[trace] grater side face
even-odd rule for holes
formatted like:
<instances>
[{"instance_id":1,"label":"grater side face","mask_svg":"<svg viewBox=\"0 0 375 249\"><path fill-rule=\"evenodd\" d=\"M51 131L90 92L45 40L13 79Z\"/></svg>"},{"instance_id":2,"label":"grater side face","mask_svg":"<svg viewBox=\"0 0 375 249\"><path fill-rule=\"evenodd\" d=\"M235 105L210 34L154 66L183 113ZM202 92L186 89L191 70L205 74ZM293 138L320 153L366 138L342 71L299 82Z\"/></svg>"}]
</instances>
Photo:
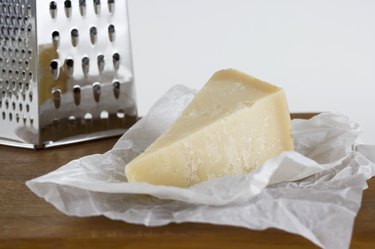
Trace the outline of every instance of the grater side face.
<instances>
[{"instance_id":1,"label":"grater side face","mask_svg":"<svg viewBox=\"0 0 375 249\"><path fill-rule=\"evenodd\" d=\"M13 145L17 144L26 147L38 144L40 140L39 133L39 117L37 79L36 71L37 63L35 30L36 26L35 13L35 2L31 0L5 0L0 2L0 127L0 144L4 144Z\"/></svg>"},{"instance_id":2,"label":"grater side face","mask_svg":"<svg viewBox=\"0 0 375 249\"><path fill-rule=\"evenodd\" d=\"M126 1L118 0L5 0L0 3L0 143L22 147L42 147L59 145L121 134L137 121L137 114L133 70L132 66L128 16Z\"/></svg>"}]
</instances>

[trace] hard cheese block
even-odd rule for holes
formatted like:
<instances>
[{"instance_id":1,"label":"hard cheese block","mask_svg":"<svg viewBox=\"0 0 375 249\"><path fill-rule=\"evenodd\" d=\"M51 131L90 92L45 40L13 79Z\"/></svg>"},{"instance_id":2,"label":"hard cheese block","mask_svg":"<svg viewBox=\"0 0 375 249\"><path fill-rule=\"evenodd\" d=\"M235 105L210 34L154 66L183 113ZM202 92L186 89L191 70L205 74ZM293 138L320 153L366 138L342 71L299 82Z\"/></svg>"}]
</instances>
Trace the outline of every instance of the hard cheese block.
<instances>
[{"instance_id":1,"label":"hard cheese block","mask_svg":"<svg viewBox=\"0 0 375 249\"><path fill-rule=\"evenodd\" d=\"M248 173L261 165L267 160L285 151L293 150L293 144L290 119L286 98L282 89L232 69L216 72L212 77L187 107L173 125L140 155L128 164L124 169L129 182L145 182L160 185L169 185L181 187L187 187L200 182L219 177L234 175L242 175Z\"/></svg>"}]
</instances>

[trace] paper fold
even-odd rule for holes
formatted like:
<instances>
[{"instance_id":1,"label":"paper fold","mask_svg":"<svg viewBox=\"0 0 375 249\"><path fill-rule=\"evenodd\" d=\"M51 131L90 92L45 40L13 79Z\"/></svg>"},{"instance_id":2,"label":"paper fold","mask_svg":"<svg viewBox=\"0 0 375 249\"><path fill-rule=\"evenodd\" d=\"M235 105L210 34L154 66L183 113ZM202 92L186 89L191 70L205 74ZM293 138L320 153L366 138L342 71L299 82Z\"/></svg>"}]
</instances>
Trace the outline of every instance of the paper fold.
<instances>
[{"instance_id":1,"label":"paper fold","mask_svg":"<svg viewBox=\"0 0 375 249\"><path fill-rule=\"evenodd\" d=\"M283 153L265 162L263 166L244 176L225 177L200 183L189 188L159 186L143 183L128 183L124 174L124 166L146 148L171 125L194 96L195 92L183 86L175 86L158 101L146 116L121 137L112 150L102 155L96 154L73 161L51 173L27 182L27 186L36 194L51 203L59 210L69 215L80 216L88 216L103 215L113 219L150 226L158 226L170 223L199 222L240 226L259 230L273 227L304 236L319 246L327 248L349 248L354 218L359 210L363 189L367 187L366 180L375 175L375 146L354 144L360 132L359 126L343 115L328 113L319 115L309 120L292 120L296 152Z\"/></svg>"}]
</instances>

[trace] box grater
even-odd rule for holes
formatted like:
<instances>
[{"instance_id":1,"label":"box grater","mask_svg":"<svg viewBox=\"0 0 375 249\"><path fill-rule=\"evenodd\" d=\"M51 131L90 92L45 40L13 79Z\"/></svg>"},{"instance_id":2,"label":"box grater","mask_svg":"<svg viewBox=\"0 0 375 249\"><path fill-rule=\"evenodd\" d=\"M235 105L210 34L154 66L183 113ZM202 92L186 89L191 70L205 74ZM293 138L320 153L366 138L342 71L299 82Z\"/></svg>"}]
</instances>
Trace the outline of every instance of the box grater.
<instances>
[{"instance_id":1,"label":"box grater","mask_svg":"<svg viewBox=\"0 0 375 249\"><path fill-rule=\"evenodd\" d=\"M0 7L0 144L31 148L42 148L111 136L121 134L137 120L137 114L129 32L127 5L125 0L57 0L53 1L39 0L1 0Z\"/></svg>"}]
</instances>

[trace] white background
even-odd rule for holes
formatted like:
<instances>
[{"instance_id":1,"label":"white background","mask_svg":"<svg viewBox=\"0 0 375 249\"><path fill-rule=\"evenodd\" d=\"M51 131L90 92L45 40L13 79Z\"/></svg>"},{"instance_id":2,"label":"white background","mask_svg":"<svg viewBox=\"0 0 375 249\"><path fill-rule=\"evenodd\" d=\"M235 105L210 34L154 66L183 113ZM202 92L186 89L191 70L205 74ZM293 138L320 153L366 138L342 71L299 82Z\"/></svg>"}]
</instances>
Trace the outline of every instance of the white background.
<instances>
[{"instance_id":1,"label":"white background","mask_svg":"<svg viewBox=\"0 0 375 249\"><path fill-rule=\"evenodd\" d=\"M366 143L375 143L375 0L148 0L129 0L132 41L138 100L140 114L144 115L153 103L174 84L184 84L197 89L201 88L215 71L226 68L236 68L256 77L284 88L287 93L291 112L312 112L331 111L344 113L353 120L360 123L364 131L362 138Z\"/></svg>"}]
</instances>

